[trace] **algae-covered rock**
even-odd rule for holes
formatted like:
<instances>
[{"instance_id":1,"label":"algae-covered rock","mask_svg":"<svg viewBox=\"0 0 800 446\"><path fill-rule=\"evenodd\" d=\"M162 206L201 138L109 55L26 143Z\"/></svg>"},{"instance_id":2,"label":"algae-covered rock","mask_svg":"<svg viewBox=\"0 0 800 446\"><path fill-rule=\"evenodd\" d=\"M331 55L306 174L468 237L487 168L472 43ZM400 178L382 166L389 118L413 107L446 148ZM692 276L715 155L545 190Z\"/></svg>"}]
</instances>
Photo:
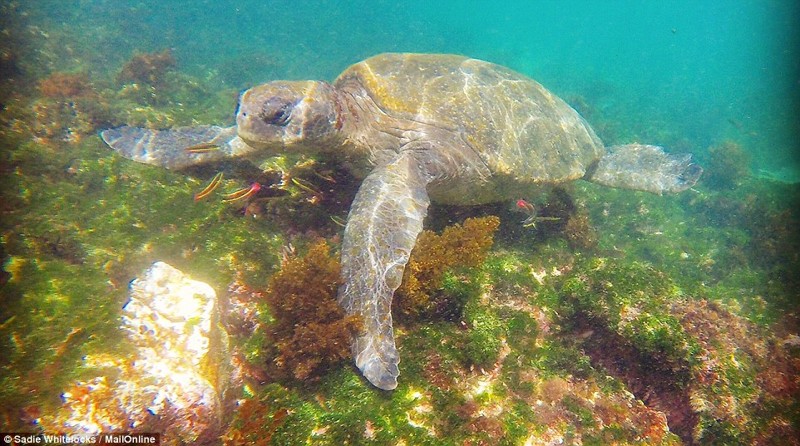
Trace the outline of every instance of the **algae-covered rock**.
<instances>
[{"instance_id":1,"label":"algae-covered rock","mask_svg":"<svg viewBox=\"0 0 800 446\"><path fill-rule=\"evenodd\" d=\"M219 323L219 306L215 292L209 285L191 279L178 270L162 262L157 262L130 284L130 300L124 305L121 328L127 338L116 352L85 357L85 367L103 371L100 376L76 383L62 395L63 405L54 415L43 417L42 424L47 430L86 434L121 431L160 432L163 444L214 444L225 425L225 397L230 381L227 335Z\"/></svg>"},{"instance_id":2,"label":"algae-covered rock","mask_svg":"<svg viewBox=\"0 0 800 446\"><path fill-rule=\"evenodd\" d=\"M796 376L797 357L782 340L742 316L735 305L685 295L669 276L650 265L597 258L580 267L564 281L561 290L565 303L558 311L569 318L577 344L591 359L591 364L626 384L626 388L649 407L665 414L671 431L678 435L685 444L794 444L793 415L796 411L797 384L787 376Z\"/></svg>"}]
</instances>

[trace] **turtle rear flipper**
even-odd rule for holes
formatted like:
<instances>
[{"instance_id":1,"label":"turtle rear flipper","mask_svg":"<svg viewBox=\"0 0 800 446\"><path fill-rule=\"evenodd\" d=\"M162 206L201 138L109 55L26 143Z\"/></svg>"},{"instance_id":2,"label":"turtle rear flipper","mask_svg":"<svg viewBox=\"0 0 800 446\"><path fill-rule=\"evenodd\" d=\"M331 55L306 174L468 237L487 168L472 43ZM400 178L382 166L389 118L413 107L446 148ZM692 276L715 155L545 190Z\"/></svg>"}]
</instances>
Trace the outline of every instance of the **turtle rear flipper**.
<instances>
[{"instance_id":1,"label":"turtle rear flipper","mask_svg":"<svg viewBox=\"0 0 800 446\"><path fill-rule=\"evenodd\" d=\"M623 145L611 147L608 153L599 160L595 168L586 174L586 179L593 182L607 186L646 191L660 195L664 193L676 193L691 188L698 180L703 170L700 166L692 163L690 154L668 154L660 147L652 145L634 144Z\"/></svg>"},{"instance_id":2,"label":"turtle rear flipper","mask_svg":"<svg viewBox=\"0 0 800 446\"><path fill-rule=\"evenodd\" d=\"M160 130L124 126L103 131L99 134L106 144L126 158L142 163L160 166L173 170L183 169L190 166L216 161L229 157L240 156L253 150L237 136L236 127L200 126Z\"/></svg>"},{"instance_id":3,"label":"turtle rear flipper","mask_svg":"<svg viewBox=\"0 0 800 446\"><path fill-rule=\"evenodd\" d=\"M354 339L352 350L356 365L373 385L384 390L394 389L397 385L399 355L396 349L392 327L391 304L394 292L401 283L404 269L417 238L422 229L429 202L426 186L429 178L411 152L405 152L392 162L373 171L363 182L353 202L344 234L342 249L342 285L339 291L338 301L348 314L359 314L363 320L363 330Z\"/></svg>"}]
</instances>

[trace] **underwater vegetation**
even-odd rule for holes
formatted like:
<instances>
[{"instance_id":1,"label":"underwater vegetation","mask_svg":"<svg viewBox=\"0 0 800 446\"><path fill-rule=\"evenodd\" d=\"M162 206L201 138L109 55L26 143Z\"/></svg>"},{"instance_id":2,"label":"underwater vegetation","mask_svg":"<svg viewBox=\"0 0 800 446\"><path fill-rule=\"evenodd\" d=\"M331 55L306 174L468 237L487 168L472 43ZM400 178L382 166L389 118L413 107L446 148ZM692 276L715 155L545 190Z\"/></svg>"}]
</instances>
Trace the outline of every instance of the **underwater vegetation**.
<instances>
[{"instance_id":1,"label":"underwater vegetation","mask_svg":"<svg viewBox=\"0 0 800 446\"><path fill-rule=\"evenodd\" d=\"M634 239L615 237L615 256L586 259L570 266L572 272L554 286L559 297L553 304L563 325L591 359L593 366L604 368L650 406L667 413L670 428L688 444L771 444L770 436L793 445L798 413L796 381L798 357L793 347L797 324L797 273L789 270L798 266L797 237L791 233L797 226L797 213L783 208L778 195L791 202L797 199L798 187L760 182L747 177L739 180L737 188L716 192L700 191L685 203L693 210L697 232L687 232L685 238L696 242L695 248L670 246L658 228L630 231ZM634 199L627 225L652 215L651 207ZM706 254L708 237L725 237L726 249ZM605 227L612 222L613 210L608 209L591 217ZM624 250L643 250L644 255L620 255ZM712 223L719 229L713 235L702 228ZM644 259L663 258L658 268ZM685 277L700 275L700 281L687 281ZM649 240L667 242L656 248ZM775 387L767 383L774 378L780 382ZM671 255L681 259L675 263L667 260ZM764 275L764 281L754 280L756 274ZM690 262L684 270L681 260ZM760 429L773 430L767 436Z\"/></svg>"},{"instance_id":2,"label":"underwater vegetation","mask_svg":"<svg viewBox=\"0 0 800 446\"><path fill-rule=\"evenodd\" d=\"M570 266L565 275L553 275L540 282L530 275L518 279L517 297L504 296L506 275L496 276L492 268L512 269L515 261L501 253L485 261L495 265L483 273L469 272L474 287L460 288L444 275L440 287L462 291L463 307L454 322L431 323L443 317L424 305L418 314L429 322L413 325L414 334L401 335L399 346L410 352L404 375L420 404L408 414L414 426L427 429L429 438L470 438L465 444L494 444L499 437L509 444L531 438L526 436L532 428L541 439L583 439L591 444L646 437L650 444L678 444L674 432L686 443L763 442L765 437L749 427L756 424L773 430L772 437L788 438L792 431L783 432L790 419L781 420L780 412L792 413L794 407L796 354L791 352L794 337L771 340L761 329L719 303L687 297L667 275L647 264L607 258L586 259ZM334 444L345 439L372 440L377 432L397 432L397 426L356 418L338 418L337 424L309 427L325 420L337 397L328 400L321 408L304 401L303 390L287 382L288 387L266 385L264 392L284 394L278 405L263 396L243 404L228 435L234 438L251 435L257 425L271 438L311 438L323 444ZM445 243L475 233L464 228L483 227L482 232L491 235L498 222L494 216L448 227L439 236L431 232L414 257L448 265ZM351 370L330 371L310 379L323 391L331 385L341 391L358 378ZM321 269L315 261L302 267L317 274L305 278L305 289L316 289ZM392 420L397 404L383 404L368 409ZM616 393L625 387L645 403L637 405ZM474 237L483 243L466 244L485 257L486 237ZM314 245L307 256L319 248L318 255L329 252ZM412 271L441 271L436 266ZM333 287L328 287L329 300L333 301ZM508 363L509 354L516 356L516 363ZM538 421L523 430L518 425ZM560 431L570 424L577 430ZM437 414L449 414L436 422ZM395 395L405 394L402 386Z\"/></svg>"},{"instance_id":3,"label":"underwater vegetation","mask_svg":"<svg viewBox=\"0 0 800 446\"><path fill-rule=\"evenodd\" d=\"M302 233L311 237L328 237L334 235L344 224L347 217L348 205L352 200L359 184L336 159L318 159L300 156L279 155L272 158L261 166L261 174L267 186L265 191L249 201L242 211L247 216L264 219L291 233Z\"/></svg>"},{"instance_id":4,"label":"underwater vegetation","mask_svg":"<svg viewBox=\"0 0 800 446\"><path fill-rule=\"evenodd\" d=\"M469 218L462 223L446 227L440 235L426 230L420 234L405 270L402 283L396 292L393 304L393 311L401 321L440 319L454 320L460 317L466 303L462 295L441 290L446 281L450 282L459 280L452 276L457 269L474 268L483 263L493 242L493 236L501 221L496 216Z\"/></svg>"},{"instance_id":5,"label":"underwater vegetation","mask_svg":"<svg viewBox=\"0 0 800 446\"><path fill-rule=\"evenodd\" d=\"M597 246L598 242L598 236L595 230L592 226L588 215L584 212L579 212L569 217L566 225L563 230L565 238L571 248L579 250L590 250Z\"/></svg>"},{"instance_id":6,"label":"underwater vegetation","mask_svg":"<svg viewBox=\"0 0 800 446\"><path fill-rule=\"evenodd\" d=\"M276 350L267 369L275 369L273 375L279 378L289 377L302 381L314 381L332 366L350 358L350 339L362 327L358 316L347 316L335 300L340 282L340 267L338 259L332 255L326 242L320 241L312 245L305 256L286 260L279 271L271 279L264 296L274 317L274 323L269 325L267 350Z\"/></svg>"},{"instance_id":7,"label":"underwater vegetation","mask_svg":"<svg viewBox=\"0 0 800 446\"><path fill-rule=\"evenodd\" d=\"M311 245L304 256L286 258L262 295L268 306L272 321L266 324L267 338L264 351L259 355L270 359L265 372L274 379L283 380L290 378L302 382L318 381L321 376L350 357L350 339L360 329L361 323L357 316L346 316L335 300L340 284L340 267L338 257L330 253L330 248L323 239ZM499 222L498 217L490 216L481 218L472 218L444 229L441 235L428 231L423 232L406 269L404 281L396 297L395 311L407 322L436 319L457 320L462 316L468 295L467 289L453 273L480 266L486 257ZM477 362L488 362L481 354L475 354L481 357Z\"/></svg>"},{"instance_id":8,"label":"underwater vegetation","mask_svg":"<svg viewBox=\"0 0 800 446\"><path fill-rule=\"evenodd\" d=\"M265 395L257 399L253 398L243 399L239 401L234 419L229 426L227 432L221 436L222 444L228 446L248 445L263 446L271 446L275 430L279 427L288 414L288 410L278 405L272 397Z\"/></svg>"},{"instance_id":9,"label":"underwater vegetation","mask_svg":"<svg viewBox=\"0 0 800 446\"><path fill-rule=\"evenodd\" d=\"M165 75L170 71L176 68L177 63L170 49L165 49L159 52L135 54L130 60L123 65L117 77L117 81L121 84L136 83L142 83L157 87L162 86L165 82Z\"/></svg>"},{"instance_id":10,"label":"underwater vegetation","mask_svg":"<svg viewBox=\"0 0 800 446\"><path fill-rule=\"evenodd\" d=\"M728 140L719 145L709 148L710 159L703 181L713 189L722 190L734 188L746 179L750 173L750 157L744 149L734 141Z\"/></svg>"},{"instance_id":11,"label":"underwater vegetation","mask_svg":"<svg viewBox=\"0 0 800 446\"><path fill-rule=\"evenodd\" d=\"M42 95L41 99L34 101L32 109L32 130L40 137L46 140L59 139L77 141L103 127L110 124L111 114L110 106L107 99L103 99L86 74L80 73L53 72L39 82L39 90Z\"/></svg>"},{"instance_id":12,"label":"underwater vegetation","mask_svg":"<svg viewBox=\"0 0 800 446\"><path fill-rule=\"evenodd\" d=\"M137 53L121 67L117 73L92 71L81 67L64 70L54 69L29 73L30 77L36 79L35 89L14 87L9 90L8 98L4 102L7 112L2 115L7 135L35 135L40 143L49 144L65 141L78 142L102 129L127 124L155 127L189 123L199 115L208 113L216 116L215 120L221 120L218 110L232 106L236 99L236 91L224 91L208 92L199 80L189 78L176 71L176 62L168 49L158 53ZM206 103L207 107L182 114L179 101ZM18 82L18 79L4 79L5 82Z\"/></svg>"},{"instance_id":13,"label":"underwater vegetation","mask_svg":"<svg viewBox=\"0 0 800 446\"><path fill-rule=\"evenodd\" d=\"M56 72L47 77L39 83L39 88L43 96L54 98L75 98L89 96L96 96L96 93L88 82L85 74L77 73L66 73Z\"/></svg>"}]
</instances>

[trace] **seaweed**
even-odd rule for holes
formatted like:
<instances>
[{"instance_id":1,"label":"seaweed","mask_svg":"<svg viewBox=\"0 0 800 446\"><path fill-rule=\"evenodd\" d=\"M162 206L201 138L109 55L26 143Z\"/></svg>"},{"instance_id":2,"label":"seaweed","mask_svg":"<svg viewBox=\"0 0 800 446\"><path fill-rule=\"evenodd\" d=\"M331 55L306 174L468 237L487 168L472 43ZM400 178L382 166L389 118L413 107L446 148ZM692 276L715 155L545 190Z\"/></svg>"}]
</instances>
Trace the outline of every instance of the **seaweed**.
<instances>
[{"instance_id":1,"label":"seaweed","mask_svg":"<svg viewBox=\"0 0 800 446\"><path fill-rule=\"evenodd\" d=\"M462 360L466 365L487 368L493 365L498 358L504 345L508 330L506 322L494 311L487 307L479 305L471 300L466 306L464 312L464 318L468 328L463 346L460 350L462 354Z\"/></svg>"},{"instance_id":2,"label":"seaweed","mask_svg":"<svg viewBox=\"0 0 800 446\"><path fill-rule=\"evenodd\" d=\"M86 254L85 250L78 240L76 235L66 230L53 233L45 233L41 235L32 235L32 244L36 249L37 253L43 257L50 256L63 260L73 265L80 265L85 262Z\"/></svg>"},{"instance_id":3,"label":"seaweed","mask_svg":"<svg viewBox=\"0 0 800 446\"><path fill-rule=\"evenodd\" d=\"M129 61L124 64L116 80L121 84L134 83L142 83L157 87L164 84L166 73L174 69L177 65L176 61L170 49L164 49L162 52L142 53L134 55Z\"/></svg>"},{"instance_id":4,"label":"seaweed","mask_svg":"<svg viewBox=\"0 0 800 446\"><path fill-rule=\"evenodd\" d=\"M77 73L71 73L56 72L39 82L39 89L42 95L49 98L53 98L62 99L67 98L90 97L98 95L89 83L85 74Z\"/></svg>"},{"instance_id":5,"label":"seaweed","mask_svg":"<svg viewBox=\"0 0 800 446\"><path fill-rule=\"evenodd\" d=\"M571 248L581 250L589 250L595 248L598 243L598 234L592 226L588 215L584 212L578 212L570 216L563 230L567 242Z\"/></svg>"},{"instance_id":6,"label":"seaweed","mask_svg":"<svg viewBox=\"0 0 800 446\"><path fill-rule=\"evenodd\" d=\"M267 446L271 444L274 433L283 423L289 413L287 409L282 407L275 407L276 403L268 398L264 397L258 399L254 398L243 399L239 401L235 417L221 438L223 445L239 445L246 444L258 446Z\"/></svg>"},{"instance_id":7,"label":"seaweed","mask_svg":"<svg viewBox=\"0 0 800 446\"><path fill-rule=\"evenodd\" d=\"M275 321L268 330L269 342L267 348L275 350L274 359L269 366L273 375L279 379L292 378L301 381L315 381L331 367L350 358L350 344L352 336L361 328L360 316L347 316L335 300L340 281L340 265L338 259L330 254L330 248L323 239L312 245L304 257L287 259L279 272L272 277L264 296L274 314Z\"/></svg>"},{"instance_id":8,"label":"seaweed","mask_svg":"<svg viewBox=\"0 0 800 446\"><path fill-rule=\"evenodd\" d=\"M87 74L79 73L53 72L38 83L39 96L28 103L14 102L16 108L25 104L25 109L11 111L15 114L29 115L26 130L52 143L58 140L77 142L87 135L93 134L100 128L109 126L114 119L112 109L107 97L99 92Z\"/></svg>"},{"instance_id":9,"label":"seaweed","mask_svg":"<svg viewBox=\"0 0 800 446\"><path fill-rule=\"evenodd\" d=\"M265 183L271 184L258 198L251 200L243 210L245 215L269 220L270 224L280 227L291 233L304 233L308 235L325 237L337 233L344 224L349 208L359 184L344 167L341 160L334 157L318 160L313 157L282 154L271 158L260 166Z\"/></svg>"},{"instance_id":10,"label":"seaweed","mask_svg":"<svg viewBox=\"0 0 800 446\"><path fill-rule=\"evenodd\" d=\"M787 347L796 341L796 335L790 335L780 344L756 325L717 302L686 297L667 275L648 265L636 262L625 263L608 259L595 259L582 266L562 283L561 290L566 302L557 310L582 349L590 357L594 367L601 367L627 384L628 389L648 405L666 413L671 430L688 443L717 444L751 444L757 437L755 426L772 430L775 438L795 438L793 421L784 416L779 424L771 421L796 407L797 385L782 378L787 373L796 373L796 353Z\"/></svg>"},{"instance_id":11,"label":"seaweed","mask_svg":"<svg viewBox=\"0 0 800 446\"><path fill-rule=\"evenodd\" d=\"M456 319L460 317L465 304L465 296L443 290L443 285L452 284L451 291L458 286L458 280L447 280L449 272L462 268L476 267L483 263L493 242L493 236L501 221L495 215L479 218L470 218L459 224L447 227L440 236L430 231L423 231L420 235L404 273L403 282L395 294L394 312L401 321L407 321L425 319Z\"/></svg>"},{"instance_id":12,"label":"seaweed","mask_svg":"<svg viewBox=\"0 0 800 446\"><path fill-rule=\"evenodd\" d=\"M704 182L713 189L722 190L735 188L750 174L750 157L740 145L732 141L726 141L719 145L709 148L710 158L709 165L704 176Z\"/></svg>"}]
</instances>

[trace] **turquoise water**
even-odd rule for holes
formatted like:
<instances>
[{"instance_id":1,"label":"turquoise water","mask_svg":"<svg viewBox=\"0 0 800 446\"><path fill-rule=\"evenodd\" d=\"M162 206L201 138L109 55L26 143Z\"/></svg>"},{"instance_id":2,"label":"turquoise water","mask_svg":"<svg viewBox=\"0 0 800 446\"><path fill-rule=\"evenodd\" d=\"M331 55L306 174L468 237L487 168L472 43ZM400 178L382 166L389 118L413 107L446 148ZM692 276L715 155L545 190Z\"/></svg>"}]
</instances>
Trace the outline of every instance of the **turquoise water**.
<instances>
[{"instance_id":1,"label":"turquoise water","mask_svg":"<svg viewBox=\"0 0 800 446\"><path fill-rule=\"evenodd\" d=\"M65 26L74 33L74 56L93 63L95 70L124 62L134 50L151 51L172 48L182 70L204 77L214 76L221 86L240 88L276 78L331 80L350 64L377 53L391 51L459 53L505 65L533 77L572 103L580 96L592 109L589 117L607 143L646 141L693 152L702 161L709 146L730 139L741 144L752 154L756 173L791 180L800 180L800 122L797 118L800 62L797 26L800 4L791 1L653 2L504 2L503 6L475 1L406 2L366 1L291 2L141 1L123 5L115 1L53 1L21 6L21 10L31 10L30 22L42 21L41 26Z\"/></svg>"}]
</instances>

